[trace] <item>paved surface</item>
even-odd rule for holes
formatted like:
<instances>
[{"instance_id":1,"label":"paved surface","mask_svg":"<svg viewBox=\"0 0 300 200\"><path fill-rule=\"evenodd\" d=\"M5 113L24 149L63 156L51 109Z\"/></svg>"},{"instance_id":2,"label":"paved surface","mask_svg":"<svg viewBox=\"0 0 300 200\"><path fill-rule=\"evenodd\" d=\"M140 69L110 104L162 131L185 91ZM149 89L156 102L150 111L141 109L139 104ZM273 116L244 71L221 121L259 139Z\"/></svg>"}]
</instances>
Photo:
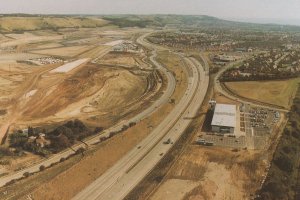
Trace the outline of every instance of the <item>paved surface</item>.
<instances>
[{"instance_id":1,"label":"paved surface","mask_svg":"<svg viewBox=\"0 0 300 200\"><path fill-rule=\"evenodd\" d=\"M235 139L233 144L232 139L219 140L217 139L213 142L215 142L221 146L240 147L244 145L248 148L251 149L262 149L266 146L267 142L267 138L264 136L254 136L253 134L253 130L254 129L250 128L250 124L248 120L246 120L245 125L246 136L243 140L243 136L238 139L236 143ZM243 61L238 61L228 65L220 70L217 74L214 80L214 86L216 90L228 98L242 103L246 105L246 107L257 107L267 109L275 110L283 112L288 112L288 110L284 109L280 109L280 108L259 102L246 99L239 96L236 96L225 90L224 90L219 81L220 76L228 69L233 67L238 63Z\"/></svg>"},{"instance_id":2,"label":"paved surface","mask_svg":"<svg viewBox=\"0 0 300 200\"><path fill-rule=\"evenodd\" d=\"M112 167L90 185L73 198L75 200L92 200L96 199L101 200L117 200L122 199L147 175L171 148L191 122L188 118L194 117L196 114L203 101L208 88L209 78L204 71L200 63L190 58L182 57L187 64L188 70L192 72L193 76L188 78L188 87L184 95L175 107L165 119L153 130L151 134L142 141L133 149L129 152ZM150 48L157 48L143 40L144 36L138 40L139 43ZM172 142L169 144L164 144L169 138Z\"/></svg>"},{"instance_id":3,"label":"paved surface","mask_svg":"<svg viewBox=\"0 0 300 200\"><path fill-rule=\"evenodd\" d=\"M164 104L168 102L175 89L176 81L173 75L166 69L154 60L156 54L153 54L150 59L153 63L155 67L159 69L166 75L168 84L167 87L162 96L149 107L130 119L122 121L116 125L106 130L99 134L92 137L86 139L85 142L88 145L92 145L99 142L100 138L108 137L111 132L117 132L121 130L124 125L129 125L130 122L135 122L137 123L147 117L160 108ZM53 163L57 163L62 159L74 154L74 150L68 149L58 154L56 154L47 159L45 159L38 163L14 173L0 178L0 187L4 186L4 185L12 180L18 179L22 177L26 171L30 173L38 172L41 165L48 167ZM86 145L81 143L73 146L72 149L76 150L75 151L81 147L86 147Z\"/></svg>"}]
</instances>

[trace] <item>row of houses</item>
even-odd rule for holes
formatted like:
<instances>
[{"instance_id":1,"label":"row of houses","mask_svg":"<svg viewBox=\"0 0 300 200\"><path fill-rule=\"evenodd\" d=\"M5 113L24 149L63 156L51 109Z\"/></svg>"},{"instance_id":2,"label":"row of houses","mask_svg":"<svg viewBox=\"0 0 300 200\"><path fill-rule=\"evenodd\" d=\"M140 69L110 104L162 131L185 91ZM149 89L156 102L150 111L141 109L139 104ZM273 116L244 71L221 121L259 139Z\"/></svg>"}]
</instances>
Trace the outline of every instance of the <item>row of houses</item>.
<instances>
[{"instance_id":1,"label":"row of houses","mask_svg":"<svg viewBox=\"0 0 300 200\"><path fill-rule=\"evenodd\" d=\"M138 45L137 45L130 41L125 41L120 44L116 45L112 48L113 53L114 52L124 52L137 53L141 52L141 50Z\"/></svg>"}]
</instances>

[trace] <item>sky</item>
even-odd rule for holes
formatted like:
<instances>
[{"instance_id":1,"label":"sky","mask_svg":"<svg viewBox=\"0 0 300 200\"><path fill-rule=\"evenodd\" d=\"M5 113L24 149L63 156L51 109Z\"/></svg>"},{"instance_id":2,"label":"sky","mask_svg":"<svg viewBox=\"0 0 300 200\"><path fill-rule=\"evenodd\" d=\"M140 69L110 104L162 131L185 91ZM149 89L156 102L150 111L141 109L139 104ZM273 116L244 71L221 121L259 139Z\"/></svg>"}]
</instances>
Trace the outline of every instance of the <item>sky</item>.
<instances>
[{"instance_id":1,"label":"sky","mask_svg":"<svg viewBox=\"0 0 300 200\"><path fill-rule=\"evenodd\" d=\"M41 14L179 14L202 15L208 15L226 19L230 19L242 21L248 21L268 23L300 24L300 0L0 0L0 13L18 13Z\"/></svg>"}]
</instances>

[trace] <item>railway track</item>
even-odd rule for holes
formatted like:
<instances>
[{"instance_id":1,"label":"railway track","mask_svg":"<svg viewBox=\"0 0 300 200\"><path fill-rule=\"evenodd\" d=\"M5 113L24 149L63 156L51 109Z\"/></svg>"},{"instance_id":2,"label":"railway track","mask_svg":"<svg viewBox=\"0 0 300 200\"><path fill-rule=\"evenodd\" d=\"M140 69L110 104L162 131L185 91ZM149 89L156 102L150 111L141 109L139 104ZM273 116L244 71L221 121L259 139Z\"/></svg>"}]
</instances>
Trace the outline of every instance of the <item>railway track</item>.
<instances>
[{"instance_id":1,"label":"railway track","mask_svg":"<svg viewBox=\"0 0 300 200\"><path fill-rule=\"evenodd\" d=\"M175 89L176 80L171 74L167 72L167 70L162 67L161 70L166 74L167 80L169 84L166 90L160 98L158 99L150 106L141 112L134 116L129 119L122 121L114 126L96 135L90 137L84 140L85 144L92 145L99 143L99 140L103 138L108 138L112 132L118 132L122 131L124 125L128 126L129 124L133 122L137 123L149 116L154 112L160 108L160 106L168 102ZM14 180L19 180L17 179L23 178L25 173L35 173L40 171L40 166L48 167L55 163L61 162L60 160L68 157L74 154L74 150L67 149L46 159L41 160L41 161L19 171L10 174L5 176L0 177L0 187L4 186L8 183ZM80 148L87 146L82 143L80 143L73 146L72 147L75 151ZM161 67L157 66L159 68ZM47 69L50 70L52 69Z\"/></svg>"},{"instance_id":2,"label":"railway track","mask_svg":"<svg viewBox=\"0 0 300 200\"><path fill-rule=\"evenodd\" d=\"M162 158L162 156L170 150L174 144L164 144L164 141L169 140L176 142L188 126L192 120L187 120L184 115L195 115L202 103L208 86L208 77L206 77L203 68L201 73L197 66L188 58L184 58L185 62L188 63L193 73L193 77L189 77L189 83L186 92L177 105L171 112L152 133L120 160L111 168L94 182L74 197L74 200L88 199L92 200L94 199L113 200L122 199L147 175ZM154 51L151 59L155 64L159 64L152 59L155 55ZM201 84L203 84L203 90L200 89Z\"/></svg>"}]
</instances>

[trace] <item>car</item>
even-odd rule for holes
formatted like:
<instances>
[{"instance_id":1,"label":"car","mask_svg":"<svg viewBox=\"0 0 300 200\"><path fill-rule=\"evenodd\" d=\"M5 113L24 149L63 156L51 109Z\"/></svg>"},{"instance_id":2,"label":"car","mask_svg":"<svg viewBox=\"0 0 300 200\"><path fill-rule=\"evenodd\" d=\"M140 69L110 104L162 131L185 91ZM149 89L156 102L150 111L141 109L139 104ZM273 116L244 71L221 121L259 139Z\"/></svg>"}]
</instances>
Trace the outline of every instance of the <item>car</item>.
<instances>
[{"instance_id":1,"label":"car","mask_svg":"<svg viewBox=\"0 0 300 200\"><path fill-rule=\"evenodd\" d=\"M168 140L163 142L163 144L170 144L171 143L171 139L169 138Z\"/></svg>"}]
</instances>

